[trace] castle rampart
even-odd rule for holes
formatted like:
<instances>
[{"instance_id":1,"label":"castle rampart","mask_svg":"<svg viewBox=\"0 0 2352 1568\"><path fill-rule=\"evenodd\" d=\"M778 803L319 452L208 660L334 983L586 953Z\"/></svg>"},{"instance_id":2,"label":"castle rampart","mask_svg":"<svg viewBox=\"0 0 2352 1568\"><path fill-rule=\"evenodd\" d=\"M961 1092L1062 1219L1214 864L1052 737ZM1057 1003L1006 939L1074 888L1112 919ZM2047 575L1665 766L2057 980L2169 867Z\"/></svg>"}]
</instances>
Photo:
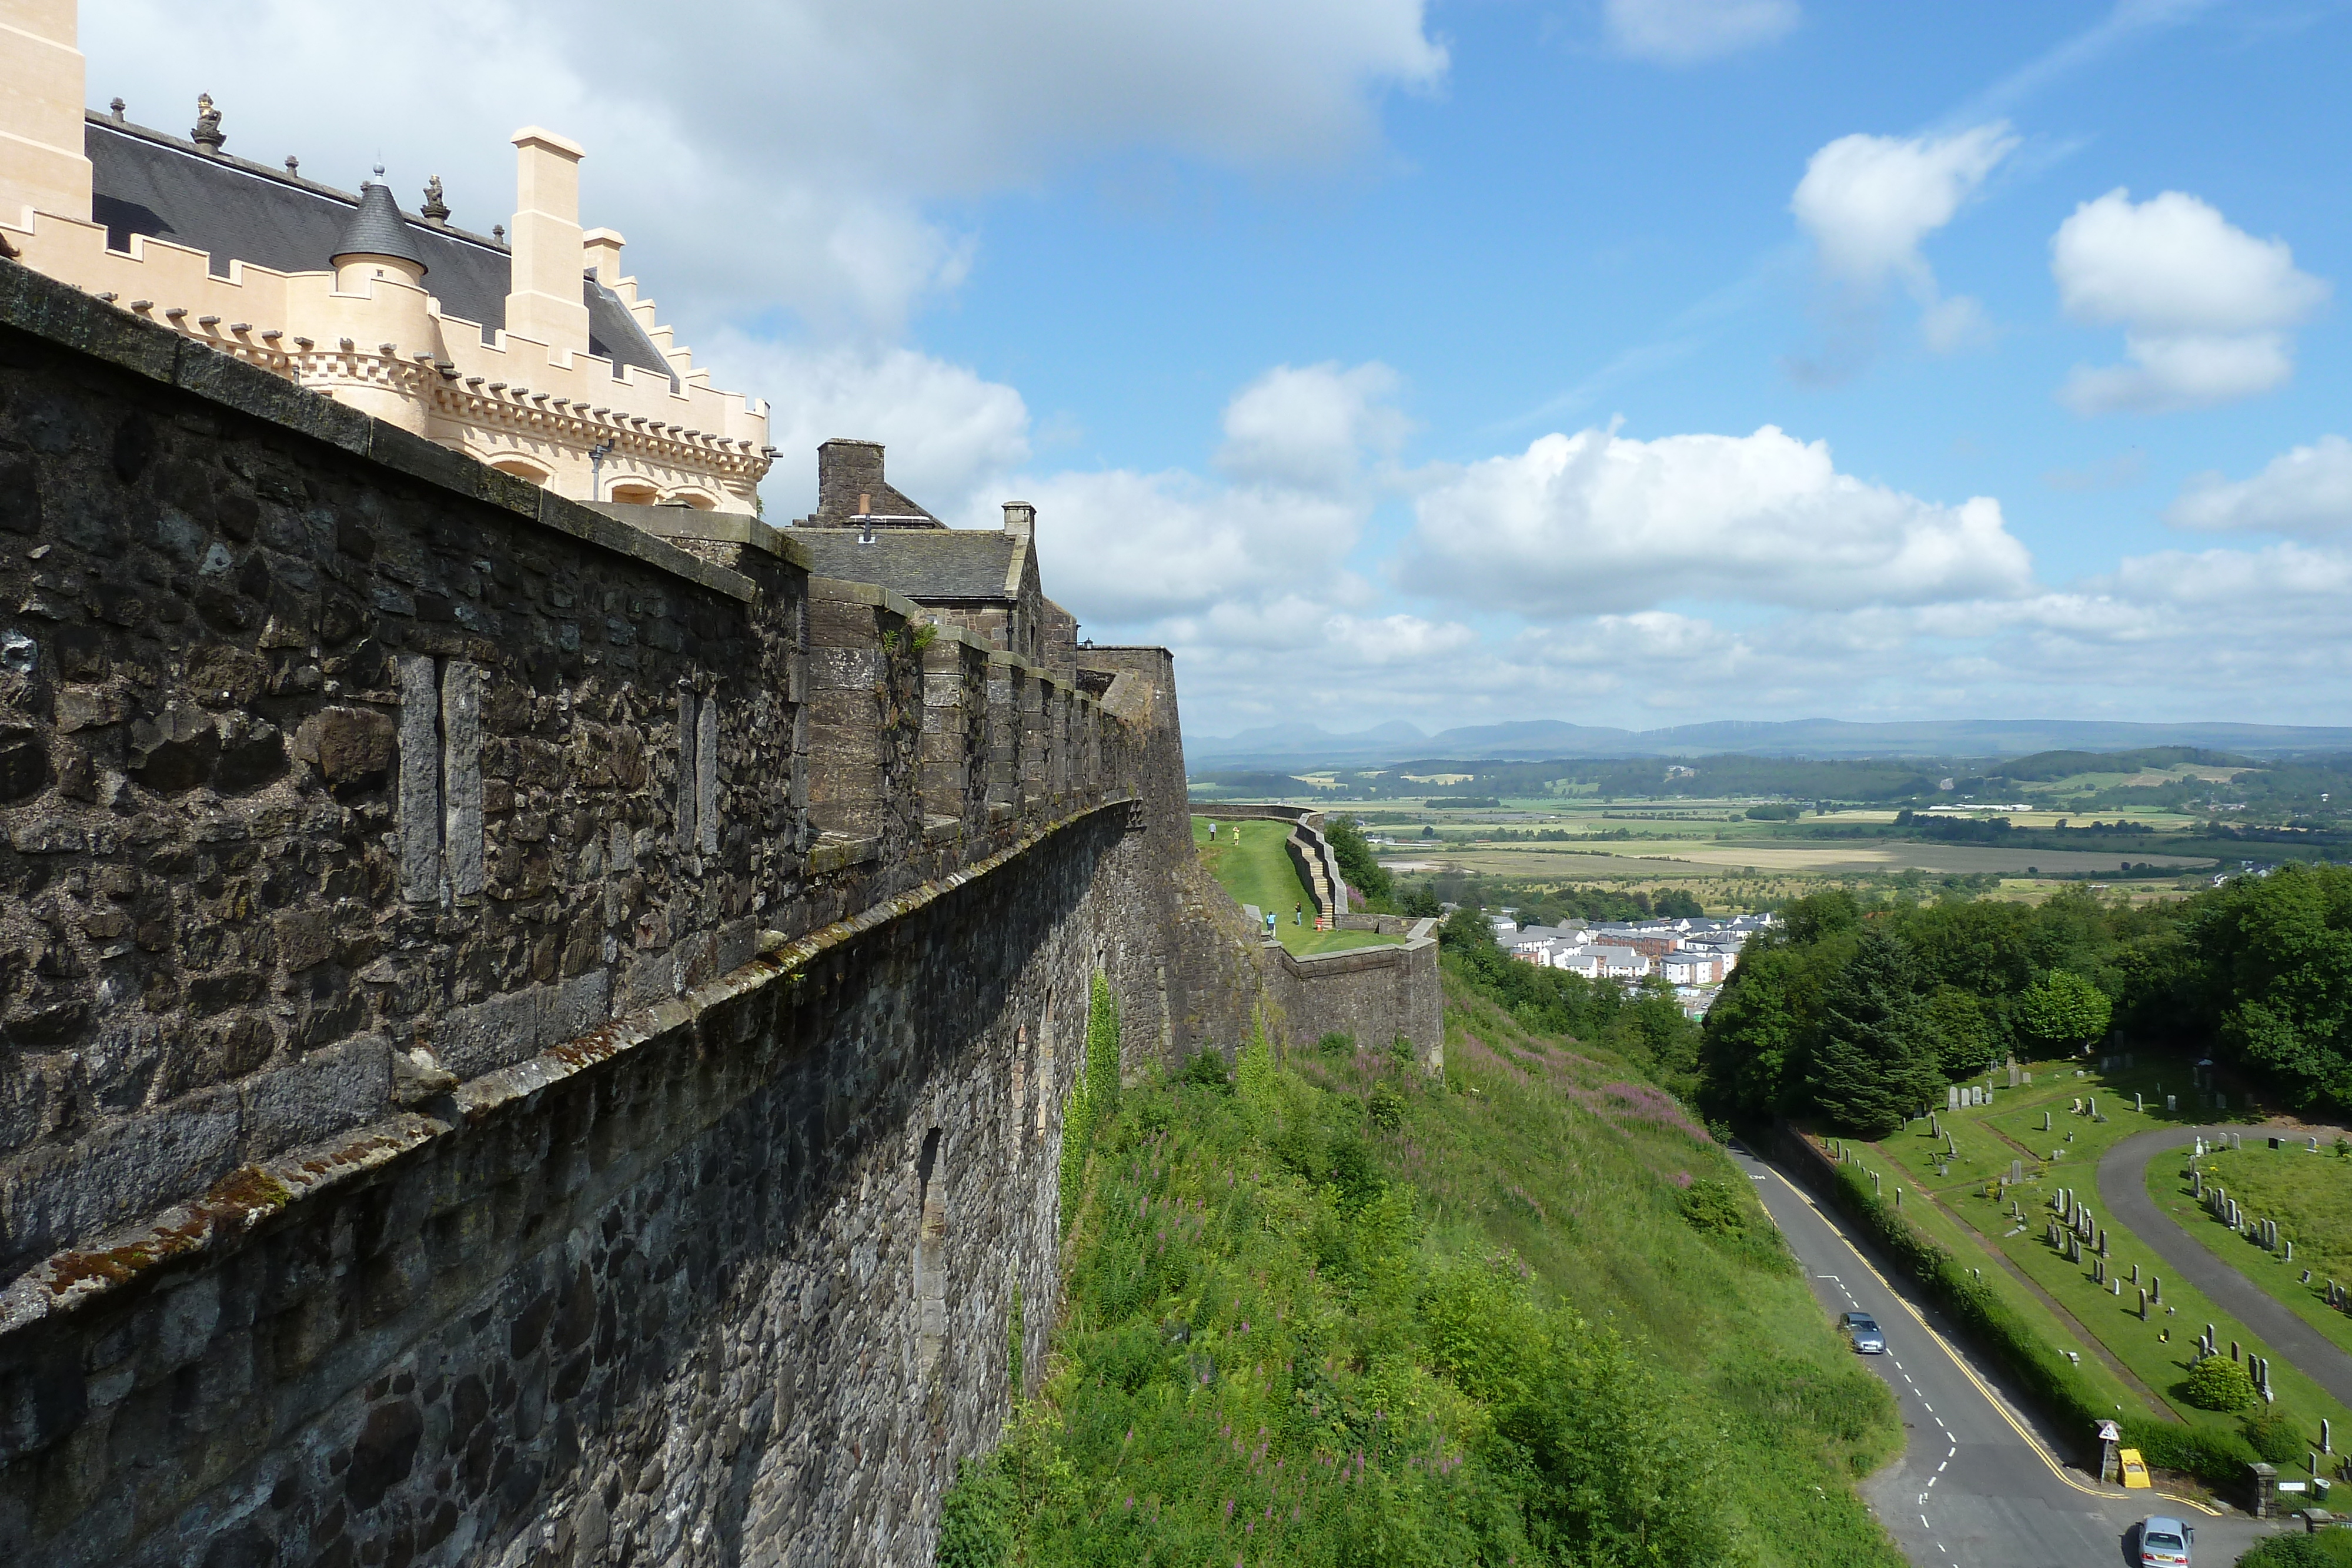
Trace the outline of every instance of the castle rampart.
<instances>
[{"instance_id":1,"label":"castle rampart","mask_svg":"<svg viewBox=\"0 0 2352 1568\"><path fill-rule=\"evenodd\" d=\"M1014 1323L1027 1369L1041 1365L1058 1276L1058 1140L1093 976L1118 998L1129 1070L1240 1041L1259 1016L1282 1038L1285 996L1191 852L1172 664L1164 649L1075 649L1066 669L1035 666L887 587L815 572L794 534L736 514L583 507L19 267L0 262L0 1560L136 1564L925 1563L954 1460L993 1441L1011 1396Z\"/></svg>"}]
</instances>

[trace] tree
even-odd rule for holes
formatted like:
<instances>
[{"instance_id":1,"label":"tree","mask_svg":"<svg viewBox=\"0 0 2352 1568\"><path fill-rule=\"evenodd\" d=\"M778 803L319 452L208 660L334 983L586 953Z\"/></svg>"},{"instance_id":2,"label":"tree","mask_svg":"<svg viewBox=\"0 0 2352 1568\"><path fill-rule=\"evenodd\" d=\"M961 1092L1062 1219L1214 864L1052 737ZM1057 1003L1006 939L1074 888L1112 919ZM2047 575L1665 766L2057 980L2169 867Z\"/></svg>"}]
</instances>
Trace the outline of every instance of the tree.
<instances>
[{"instance_id":1,"label":"tree","mask_svg":"<svg viewBox=\"0 0 2352 1568\"><path fill-rule=\"evenodd\" d=\"M1823 999L1822 1014L1807 1066L1806 1085L1810 1101L1832 1125L1864 1137L1880 1138L1896 1130L1937 1093L1944 1081L1913 991L1909 954L1901 943L1880 930L1867 930L1860 937L1853 956Z\"/></svg>"},{"instance_id":2,"label":"tree","mask_svg":"<svg viewBox=\"0 0 2352 1568\"><path fill-rule=\"evenodd\" d=\"M2081 1046L2105 1035L2113 1011L2108 998L2087 979L2069 970L2058 969L2045 974L2025 991L2019 1003L2019 1023L2026 1036L2045 1047L2064 1051Z\"/></svg>"},{"instance_id":3,"label":"tree","mask_svg":"<svg viewBox=\"0 0 2352 1568\"><path fill-rule=\"evenodd\" d=\"M1345 816L1327 815L1324 831L1331 846L1345 881L1372 901L1386 900L1393 891L1391 873L1380 866L1356 820Z\"/></svg>"},{"instance_id":4,"label":"tree","mask_svg":"<svg viewBox=\"0 0 2352 1568\"><path fill-rule=\"evenodd\" d=\"M1997 1040L1976 998L1952 985L1938 986L1925 1003L1925 1022L1934 1040L1938 1064L1946 1081L1957 1081L1990 1067L1998 1054Z\"/></svg>"},{"instance_id":5,"label":"tree","mask_svg":"<svg viewBox=\"0 0 2352 1568\"><path fill-rule=\"evenodd\" d=\"M1706 911L1694 895L1685 889L1660 890L1653 895L1652 911L1658 916L1669 918L1701 918Z\"/></svg>"}]
</instances>

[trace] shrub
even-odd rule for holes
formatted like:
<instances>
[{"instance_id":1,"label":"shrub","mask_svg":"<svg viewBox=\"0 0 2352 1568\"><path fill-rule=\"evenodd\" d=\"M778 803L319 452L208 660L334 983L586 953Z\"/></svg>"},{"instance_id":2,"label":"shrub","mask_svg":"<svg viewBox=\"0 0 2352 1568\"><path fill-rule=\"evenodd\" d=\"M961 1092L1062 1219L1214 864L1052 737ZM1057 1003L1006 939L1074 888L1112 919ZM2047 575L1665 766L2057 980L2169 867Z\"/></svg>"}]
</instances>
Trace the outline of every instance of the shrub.
<instances>
[{"instance_id":1,"label":"shrub","mask_svg":"<svg viewBox=\"0 0 2352 1568\"><path fill-rule=\"evenodd\" d=\"M1684 1220L1703 1233L1736 1238L1746 1234L1750 1219L1730 1182L1703 1177L1678 1192L1677 1200Z\"/></svg>"},{"instance_id":2,"label":"shrub","mask_svg":"<svg viewBox=\"0 0 2352 1568\"><path fill-rule=\"evenodd\" d=\"M2243 1409L2256 1402L2258 1395L2250 1377L2237 1362L2214 1355L2202 1358L2190 1370L2185 1383L2184 1396L2189 1403L2200 1408L2225 1412Z\"/></svg>"},{"instance_id":3,"label":"shrub","mask_svg":"<svg viewBox=\"0 0 2352 1568\"><path fill-rule=\"evenodd\" d=\"M1337 1030L1324 1033L1317 1041L1316 1050L1318 1054L1328 1057L1341 1057L1350 1055L1354 1052L1354 1040L1352 1036Z\"/></svg>"},{"instance_id":4,"label":"shrub","mask_svg":"<svg viewBox=\"0 0 2352 1568\"><path fill-rule=\"evenodd\" d=\"M1405 1097L1392 1083L1381 1082L1374 1088L1368 1103L1367 1114L1372 1124L1382 1130L1394 1131L1401 1125L1406 1105Z\"/></svg>"},{"instance_id":5,"label":"shrub","mask_svg":"<svg viewBox=\"0 0 2352 1568\"><path fill-rule=\"evenodd\" d=\"M2317 1534L2279 1535L2263 1540L2237 1560L2239 1568L2336 1568L2352 1563L2352 1531L2328 1529Z\"/></svg>"},{"instance_id":6,"label":"shrub","mask_svg":"<svg viewBox=\"0 0 2352 1568\"><path fill-rule=\"evenodd\" d=\"M2129 1417L2123 1422L2123 1446L2137 1448L2152 1468L2190 1475L2214 1488L2236 1488L2245 1481L2247 1465L2257 1457L2242 1434L2217 1427L2191 1427L2144 1417Z\"/></svg>"},{"instance_id":7,"label":"shrub","mask_svg":"<svg viewBox=\"0 0 2352 1568\"><path fill-rule=\"evenodd\" d=\"M1232 1085L1224 1061L1215 1050L1204 1048L1192 1055L1176 1075L1176 1082L1181 1084L1206 1089L1215 1092L1231 1094Z\"/></svg>"},{"instance_id":8,"label":"shrub","mask_svg":"<svg viewBox=\"0 0 2352 1568\"><path fill-rule=\"evenodd\" d=\"M1004 1568L1013 1563L1017 1500L1010 1478L994 1463L966 1458L959 1462L957 1479L942 1499L936 1558L937 1568Z\"/></svg>"},{"instance_id":9,"label":"shrub","mask_svg":"<svg viewBox=\"0 0 2352 1568\"><path fill-rule=\"evenodd\" d=\"M2307 1441L2305 1435L2288 1416L2273 1409L2245 1420L2242 1429L2245 1438L2261 1459L2276 1465L2301 1461L2315 1444Z\"/></svg>"}]
</instances>

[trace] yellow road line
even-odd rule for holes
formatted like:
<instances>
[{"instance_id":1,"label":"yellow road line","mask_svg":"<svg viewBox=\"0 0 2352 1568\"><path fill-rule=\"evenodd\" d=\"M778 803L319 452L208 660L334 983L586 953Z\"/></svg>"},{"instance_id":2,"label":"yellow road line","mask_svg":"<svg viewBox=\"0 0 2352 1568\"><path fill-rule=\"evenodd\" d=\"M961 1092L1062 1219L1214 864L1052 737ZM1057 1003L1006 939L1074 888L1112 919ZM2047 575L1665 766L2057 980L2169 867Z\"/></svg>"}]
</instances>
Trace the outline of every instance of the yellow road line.
<instances>
[{"instance_id":1,"label":"yellow road line","mask_svg":"<svg viewBox=\"0 0 2352 1568\"><path fill-rule=\"evenodd\" d=\"M2078 1492L2107 1500L2129 1500L2129 1491L2113 1492L2078 1481L2030 1428L2023 1425L1991 1388L1946 1339L1929 1324L1916 1307L1868 1261L1841 1227L1809 1196L1775 1167L1766 1167L1789 1191L1820 1217L1859 1263L1916 1322L2008 1425L2011 1427L2057 1479ZM2211 1516L2220 1517L2220 1511L2193 1498L2158 1492L2157 1496L2197 1509Z\"/></svg>"}]
</instances>

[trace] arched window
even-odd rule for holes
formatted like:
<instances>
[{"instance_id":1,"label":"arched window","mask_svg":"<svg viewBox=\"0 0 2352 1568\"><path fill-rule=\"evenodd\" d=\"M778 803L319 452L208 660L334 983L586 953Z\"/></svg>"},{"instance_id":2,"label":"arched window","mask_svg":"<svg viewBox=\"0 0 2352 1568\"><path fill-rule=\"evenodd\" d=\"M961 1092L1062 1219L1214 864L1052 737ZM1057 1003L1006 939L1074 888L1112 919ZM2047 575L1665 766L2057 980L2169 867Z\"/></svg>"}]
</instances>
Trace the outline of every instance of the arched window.
<instances>
[{"instance_id":1,"label":"arched window","mask_svg":"<svg viewBox=\"0 0 2352 1568\"><path fill-rule=\"evenodd\" d=\"M614 503L653 506L658 499L658 491L650 485L622 483L613 486L609 498Z\"/></svg>"},{"instance_id":2,"label":"arched window","mask_svg":"<svg viewBox=\"0 0 2352 1568\"><path fill-rule=\"evenodd\" d=\"M547 483L549 476L548 471L536 465L519 458L501 458L492 461L491 466L503 473L542 486Z\"/></svg>"},{"instance_id":3,"label":"arched window","mask_svg":"<svg viewBox=\"0 0 2352 1568\"><path fill-rule=\"evenodd\" d=\"M934 1127L926 1134L918 1164L919 1218L915 1257L919 1375L928 1375L943 1353L946 1328L944 1243L945 1239L945 1175L937 1163L942 1141L941 1130Z\"/></svg>"}]
</instances>

